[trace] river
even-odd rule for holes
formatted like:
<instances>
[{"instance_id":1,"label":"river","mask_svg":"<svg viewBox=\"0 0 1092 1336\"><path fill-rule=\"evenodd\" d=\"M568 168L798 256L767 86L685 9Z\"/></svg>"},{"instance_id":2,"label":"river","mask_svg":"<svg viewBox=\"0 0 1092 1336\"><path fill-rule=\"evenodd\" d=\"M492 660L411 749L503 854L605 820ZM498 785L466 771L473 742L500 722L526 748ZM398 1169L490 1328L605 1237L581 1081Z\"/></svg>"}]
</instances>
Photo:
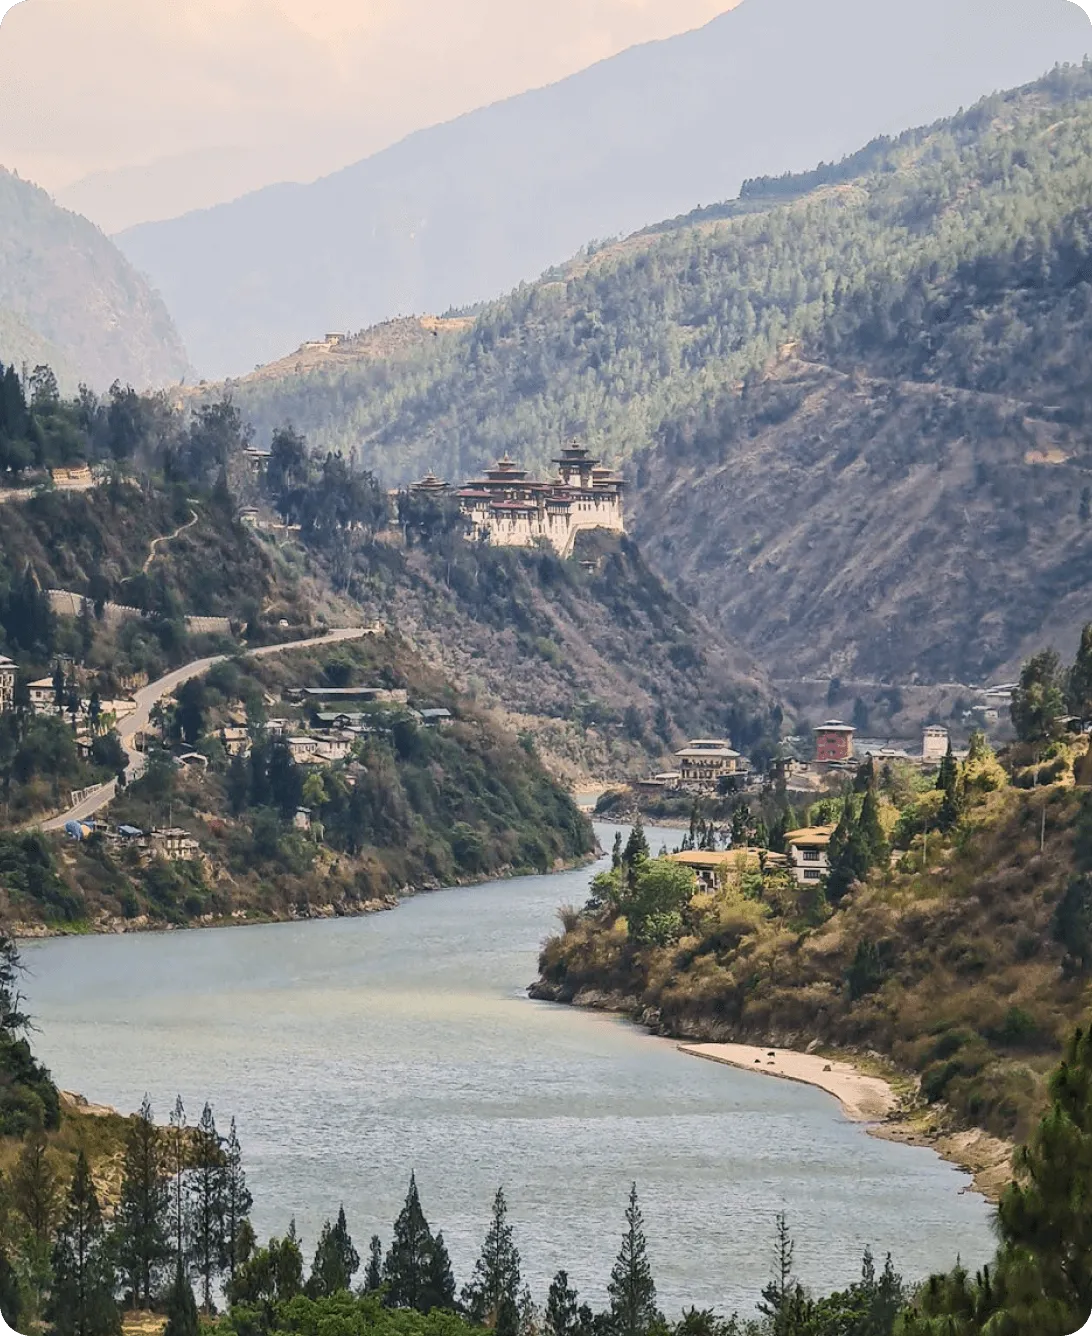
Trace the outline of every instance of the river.
<instances>
[{"instance_id":1,"label":"river","mask_svg":"<svg viewBox=\"0 0 1092 1336\"><path fill-rule=\"evenodd\" d=\"M601 1303L621 1234L626 1194L636 1179L661 1304L670 1315L690 1303L749 1313L769 1274L775 1213L787 1211L802 1281L819 1289L853 1280L866 1243L914 1279L961 1259L973 1268L992 1254L988 1206L964 1187L970 1180L929 1151L881 1141L844 1119L834 1098L812 1088L697 1060L617 1019L527 1000L540 942L555 926L558 905L584 900L591 869L421 895L392 912L354 919L166 933L56 939L25 944L26 992L37 1027L35 1046L61 1086L129 1112L147 1092L162 1121L180 1092L192 1122L210 1100L222 1132L234 1114L255 1203L254 1223L261 1239L296 1220L309 1259L322 1221L343 1203L361 1256L373 1231L387 1241L413 1167L427 1216L445 1235L459 1284L470 1277L497 1184L504 1183L527 1278L540 1302L553 1272L564 1266L584 1298ZM679 832L649 830L651 848L678 843ZM599 826L600 842L609 849L615 828Z\"/></svg>"}]
</instances>

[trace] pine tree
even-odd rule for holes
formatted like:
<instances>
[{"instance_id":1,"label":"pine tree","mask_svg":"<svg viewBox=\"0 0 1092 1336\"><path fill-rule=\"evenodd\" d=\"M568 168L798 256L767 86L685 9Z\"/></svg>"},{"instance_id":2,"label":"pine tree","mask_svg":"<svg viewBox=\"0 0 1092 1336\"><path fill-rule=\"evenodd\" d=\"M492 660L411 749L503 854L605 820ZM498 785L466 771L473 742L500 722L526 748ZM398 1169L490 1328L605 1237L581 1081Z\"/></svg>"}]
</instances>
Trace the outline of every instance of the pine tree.
<instances>
[{"instance_id":1,"label":"pine tree","mask_svg":"<svg viewBox=\"0 0 1092 1336\"><path fill-rule=\"evenodd\" d=\"M641 817L638 813L622 854L622 860L631 878L640 863L648 860L650 852Z\"/></svg>"},{"instance_id":2,"label":"pine tree","mask_svg":"<svg viewBox=\"0 0 1092 1336\"><path fill-rule=\"evenodd\" d=\"M506 1201L503 1188L499 1188L494 1199L492 1218L472 1280L463 1290L463 1302L472 1321L494 1329L503 1336L513 1336L518 1327L518 1309L521 1286L519 1253L515 1245L513 1227L508 1223Z\"/></svg>"},{"instance_id":3,"label":"pine tree","mask_svg":"<svg viewBox=\"0 0 1092 1336\"><path fill-rule=\"evenodd\" d=\"M53 1249L54 1281L47 1314L57 1336L118 1336L121 1329L120 1314L114 1298L115 1278L108 1256L107 1241L100 1207L85 1153L81 1150L78 1156L64 1216Z\"/></svg>"},{"instance_id":4,"label":"pine tree","mask_svg":"<svg viewBox=\"0 0 1092 1336\"><path fill-rule=\"evenodd\" d=\"M176 1265L174 1276L166 1296L166 1325L162 1336L199 1336L199 1319L194 1293L188 1277L182 1265Z\"/></svg>"},{"instance_id":5,"label":"pine tree","mask_svg":"<svg viewBox=\"0 0 1092 1336\"><path fill-rule=\"evenodd\" d=\"M369 1260L365 1271L364 1288L366 1292L374 1292L379 1290L383 1283L383 1260L381 1238L377 1235L373 1235L370 1241L369 1250Z\"/></svg>"},{"instance_id":6,"label":"pine tree","mask_svg":"<svg viewBox=\"0 0 1092 1336\"><path fill-rule=\"evenodd\" d=\"M443 1237L442 1231L438 1231L433 1240L430 1250L427 1280L426 1312L436 1309L456 1310L456 1285L448 1253Z\"/></svg>"},{"instance_id":7,"label":"pine tree","mask_svg":"<svg viewBox=\"0 0 1092 1336\"><path fill-rule=\"evenodd\" d=\"M186 1247L186 1171L188 1166L186 1120L184 1105L179 1094L171 1114L167 1142L168 1162L167 1166L170 1176L169 1205L170 1223L175 1269L185 1269L187 1256Z\"/></svg>"},{"instance_id":8,"label":"pine tree","mask_svg":"<svg viewBox=\"0 0 1092 1336\"><path fill-rule=\"evenodd\" d=\"M249 1213L253 1204L252 1196L248 1188L242 1162L241 1148L238 1140L235 1119L232 1118L228 1137L224 1147L224 1177L223 1181L225 1264L229 1277L234 1277L237 1267L246 1262L253 1247L254 1234L249 1221Z\"/></svg>"},{"instance_id":9,"label":"pine tree","mask_svg":"<svg viewBox=\"0 0 1092 1336\"><path fill-rule=\"evenodd\" d=\"M412 1173L404 1205L394 1224L392 1241L384 1264L383 1277L386 1287L386 1301L390 1306L427 1312L426 1302L429 1286L429 1274L433 1243L432 1235L420 1203L415 1174Z\"/></svg>"},{"instance_id":10,"label":"pine tree","mask_svg":"<svg viewBox=\"0 0 1092 1336\"><path fill-rule=\"evenodd\" d=\"M771 1320L777 1336L781 1336L784 1327L778 1325L789 1310L795 1283L793 1276L793 1264L794 1244L787 1225L787 1217L783 1211L776 1215L773 1278L762 1290L762 1299L757 1306L759 1312Z\"/></svg>"},{"instance_id":11,"label":"pine tree","mask_svg":"<svg viewBox=\"0 0 1092 1336\"><path fill-rule=\"evenodd\" d=\"M551 1283L547 1299L545 1314L545 1327L547 1336L577 1336L580 1329L578 1294L576 1290L570 1286L567 1271L559 1270Z\"/></svg>"},{"instance_id":12,"label":"pine tree","mask_svg":"<svg viewBox=\"0 0 1092 1336\"><path fill-rule=\"evenodd\" d=\"M646 1336L658 1319L655 1285L647 1255L647 1247L635 1182L631 1188L626 1214L626 1227L620 1252L613 1268L608 1288L613 1336Z\"/></svg>"},{"instance_id":13,"label":"pine tree","mask_svg":"<svg viewBox=\"0 0 1092 1336\"><path fill-rule=\"evenodd\" d=\"M206 1103L193 1138L193 1152L189 1175L187 1213L190 1254L194 1271L200 1281L203 1312L214 1312L213 1295L216 1280L223 1268L226 1256L225 1223L225 1190L226 1168L225 1157L211 1107Z\"/></svg>"},{"instance_id":14,"label":"pine tree","mask_svg":"<svg viewBox=\"0 0 1092 1336\"><path fill-rule=\"evenodd\" d=\"M44 1131L40 1125L30 1130L11 1176L11 1190L14 1206L24 1220L32 1236L42 1245L50 1242L60 1207L60 1186L58 1176Z\"/></svg>"},{"instance_id":15,"label":"pine tree","mask_svg":"<svg viewBox=\"0 0 1092 1336\"><path fill-rule=\"evenodd\" d=\"M350 1289L352 1279L359 1267L359 1256L354 1247L348 1231L344 1207L340 1206L336 1223L325 1222L321 1232L306 1290L311 1297L326 1297Z\"/></svg>"},{"instance_id":16,"label":"pine tree","mask_svg":"<svg viewBox=\"0 0 1092 1336\"><path fill-rule=\"evenodd\" d=\"M116 1231L120 1265L126 1276L133 1307L149 1309L158 1287L158 1274L170 1255L168 1236L169 1192L165 1173L164 1152L161 1133L154 1124L150 1102L146 1095L138 1114L133 1118L126 1141L121 1194L116 1220Z\"/></svg>"}]
</instances>

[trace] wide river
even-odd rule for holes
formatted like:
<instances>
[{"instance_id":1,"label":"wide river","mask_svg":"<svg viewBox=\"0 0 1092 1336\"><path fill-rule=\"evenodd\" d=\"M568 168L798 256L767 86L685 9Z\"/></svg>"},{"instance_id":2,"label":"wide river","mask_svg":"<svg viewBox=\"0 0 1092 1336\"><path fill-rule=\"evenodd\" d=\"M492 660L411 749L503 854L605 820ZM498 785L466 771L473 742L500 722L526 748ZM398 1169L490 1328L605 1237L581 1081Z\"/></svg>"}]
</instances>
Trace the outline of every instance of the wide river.
<instances>
[{"instance_id":1,"label":"wide river","mask_svg":"<svg viewBox=\"0 0 1092 1336\"><path fill-rule=\"evenodd\" d=\"M390 912L362 918L158 934L69 938L25 944L28 1002L39 1030L34 1043L61 1086L129 1112L148 1093L161 1120L180 1092L192 1122L209 1099L222 1132L236 1116L260 1237L283 1232L294 1215L309 1256L323 1220L343 1203L360 1254L374 1231L386 1242L414 1168L427 1216L445 1235L460 1285L470 1276L497 1185L505 1187L527 1278L540 1302L551 1275L562 1266L586 1298L600 1303L619 1241L630 1182L638 1185L661 1306L671 1314L690 1304L749 1313L769 1274L775 1213L787 1211L802 1280L827 1289L854 1279L866 1243L913 1279L961 1259L973 1268L992 1254L987 1203L965 1188L969 1179L930 1152L881 1141L844 1118L834 1098L812 1088L695 1059L620 1020L526 999L539 948L562 903L582 903L592 871L584 870L421 895ZM652 849L677 843L679 832L649 832ZM615 829L598 827L600 842L608 849Z\"/></svg>"}]
</instances>

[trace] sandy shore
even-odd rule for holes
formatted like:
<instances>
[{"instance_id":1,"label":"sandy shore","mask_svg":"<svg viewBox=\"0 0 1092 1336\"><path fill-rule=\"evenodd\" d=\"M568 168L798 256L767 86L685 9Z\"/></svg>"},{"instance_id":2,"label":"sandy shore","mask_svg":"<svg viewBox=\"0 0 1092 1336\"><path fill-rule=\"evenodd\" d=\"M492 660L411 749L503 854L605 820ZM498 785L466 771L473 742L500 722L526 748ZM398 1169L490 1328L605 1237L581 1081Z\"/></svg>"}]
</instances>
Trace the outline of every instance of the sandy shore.
<instances>
[{"instance_id":1,"label":"sandy shore","mask_svg":"<svg viewBox=\"0 0 1092 1336\"><path fill-rule=\"evenodd\" d=\"M812 1054L732 1043L681 1043L676 1046L683 1053L754 1072L812 1085L835 1096L849 1119L869 1124L868 1133L886 1140L929 1149L972 1176L972 1184L960 1191L974 1190L995 1203L1012 1177L1013 1145L978 1129L953 1130L944 1126L934 1111L906 1112L888 1081L863 1073L850 1062Z\"/></svg>"},{"instance_id":2,"label":"sandy shore","mask_svg":"<svg viewBox=\"0 0 1092 1336\"><path fill-rule=\"evenodd\" d=\"M829 1093L838 1099L847 1117L855 1121L868 1122L880 1121L890 1116L899 1104L890 1085L880 1078L863 1074L850 1063L810 1054L731 1043L678 1044L679 1051L698 1057L747 1070L815 1086Z\"/></svg>"}]
</instances>

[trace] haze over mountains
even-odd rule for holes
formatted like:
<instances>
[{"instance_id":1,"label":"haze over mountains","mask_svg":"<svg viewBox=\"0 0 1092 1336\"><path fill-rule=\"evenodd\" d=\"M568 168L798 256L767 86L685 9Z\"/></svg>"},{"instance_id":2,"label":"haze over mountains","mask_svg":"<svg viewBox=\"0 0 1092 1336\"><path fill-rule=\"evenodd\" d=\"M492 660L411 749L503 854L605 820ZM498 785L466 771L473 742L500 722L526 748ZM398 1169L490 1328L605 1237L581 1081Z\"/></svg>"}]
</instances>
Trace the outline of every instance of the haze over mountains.
<instances>
[{"instance_id":1,"label":"haze over mountains","mask_svg":"<svg viewBox=\"0 0 1092 1336\"><path fill-rule=\"evenodd\" d=\"M57 206L43 190L0 169L0 361L29 371L39 364L50 364L63 388L73 393L80 382L102 391L116 379L140 388L177 382L190 370L184 348L164 303L105 236L88 220Z\"/></svg>"},{"instance_id":2,"label":"haze over mountains","mask_svg":"<svg viewBox=\"0 0 1092 1336\"><path fill-rule=\"evenodd\" d=\"M207 377L242 373L327 330L355 329L398 313L434 311L491 297L566 257L591 238L626 232L653 220L734 195L746 176L802 169L851 151L870 137L947 114L987 92L1031 79L1060 60L1080 59L1092 45L1088 16L1068 0L925 0L911 10L873 0L748 0L699 31L635 48L558 83L417 134L378 155L308 186L274 186L225 206L122 233L119 244L165 295L198 370Z\"/></svg>"}]
</instances>

